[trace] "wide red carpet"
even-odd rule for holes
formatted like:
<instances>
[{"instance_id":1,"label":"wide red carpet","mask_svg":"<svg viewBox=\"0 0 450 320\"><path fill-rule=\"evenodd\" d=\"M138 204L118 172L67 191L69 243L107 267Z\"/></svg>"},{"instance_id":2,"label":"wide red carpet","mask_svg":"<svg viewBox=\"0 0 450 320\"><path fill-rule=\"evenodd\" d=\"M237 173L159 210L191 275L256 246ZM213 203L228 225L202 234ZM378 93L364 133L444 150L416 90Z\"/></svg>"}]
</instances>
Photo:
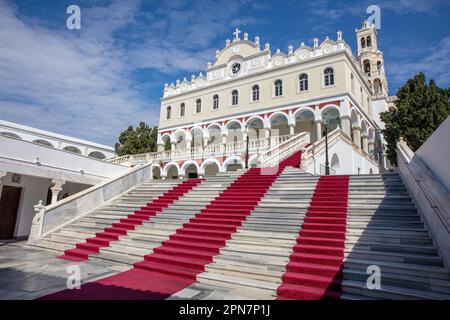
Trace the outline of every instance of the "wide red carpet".
<instances>
[{"instance_id":1,"label":"wide red carpet","mask_svg":"<svg viewBox=\"0 0 450 320\"><path fill-rule=\"evenodd\" d=\"M297 166L299 160L298 153L281 162L273 173L265 174L267 170L256 168L252 168L237 179L209 204L187 223L180 228L150 254L145 256L143 261L134 264L134 269L91 283L82 286L81 290L65 290L42 298L45 299L107 299L111 296L117 299L135 299L139 297L146 299L161 299L169 296L195 282L197 275L205 270L205 265L211 263L214 256L218 254L220 249L225 246L226 242L248 216L286 166ZM104 291L111 289L114 294Z\"/></svg>"},{"instance_id":2,"label":"wide red carpet","mask_svg":"<svg viewBox=\"0 0 450 320\"><path fill-rule=\"evenodd\" d=\"M148 220L153 216L154 216L197 185L203 181L200 179L188 179L177 185L164 193L156 199L149 203L145 206L124 218L121 219L117 222L113 223L111 227L107 227L101 232L96 233L96 237L88 238L84 243L78 243L74 249L65 250L63 255L58 258L73 261L84 261L88 259L89 255L99 253L99 249L103 247L108 247L112 241L117 241L122 236L127 234L128 230L134 230L137 225L141 225L143 221Z\"/></svg>"},{"instance_id":3,"label":"wide red carpet","mask_svg":"<svg viewBox=\"0 0 450 320\"><path fill-rule=\"evenodd\" d=\"M349 176L321 176L319 180L298 237L285 272L282 278L283 282L277 289L278 299L303 299L307 300L326 299L338 299L341 295L341 288L345 238L346 234L347 207L349 183Z\"/></svg>"}]
</instances>

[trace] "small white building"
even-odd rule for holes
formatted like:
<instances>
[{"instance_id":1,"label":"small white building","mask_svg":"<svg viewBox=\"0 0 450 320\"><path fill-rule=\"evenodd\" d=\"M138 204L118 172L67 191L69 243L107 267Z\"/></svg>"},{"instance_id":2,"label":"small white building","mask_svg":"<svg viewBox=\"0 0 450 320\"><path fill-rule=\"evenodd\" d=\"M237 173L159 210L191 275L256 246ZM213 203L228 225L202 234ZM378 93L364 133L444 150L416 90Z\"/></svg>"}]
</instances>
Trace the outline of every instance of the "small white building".
<instances>
[{"instance_id":1,"label":"small white building","mask_svg":"<svg viewBox=\"0 0 450 320\"><path fill-rule=\"evenodd\" d=\"M71 196L91 186L129 170L127 167L107 162L102 159L115 156L114 149L107 146L6 121L0 119L0 239L25 238L29 235L34 213L34 207L40 200L45 205L53 204L60 200Z\"/></svg>"}]
</instances>

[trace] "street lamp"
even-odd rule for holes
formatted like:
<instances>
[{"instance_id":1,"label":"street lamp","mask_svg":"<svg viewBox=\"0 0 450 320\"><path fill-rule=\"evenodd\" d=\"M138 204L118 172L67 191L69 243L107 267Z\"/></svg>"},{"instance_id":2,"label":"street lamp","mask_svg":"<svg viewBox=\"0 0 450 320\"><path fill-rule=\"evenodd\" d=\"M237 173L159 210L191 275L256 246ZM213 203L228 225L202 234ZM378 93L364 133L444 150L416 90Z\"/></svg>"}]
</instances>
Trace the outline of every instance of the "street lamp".
<instances>
[{"instance_id":1,"label":"street lamp","mask_svg":"<svg viewBox=\"0 0 450 320\"><path fill-rule=\"evenodd\" d=\"M245 165L246 169L248 169L249 152L249 140L248 129L248 125L247 122L245 126L246 138L246 148Z\"/></svg>"},{"instance_id":2,"label":"street lamp","mask_svg":"<svg viewBox=\"0 0 450 320\"><path fill-rule=\"evenodd\" d=\"M329 165L328 152L328 140L327 136L328 134L328 130L329 120L327 116L323 116L322 122L324 126L325 132L325 146L326 152L325 157L326 155L325 164L325 175L330 175Z\"/></svg>"}]
</instances>

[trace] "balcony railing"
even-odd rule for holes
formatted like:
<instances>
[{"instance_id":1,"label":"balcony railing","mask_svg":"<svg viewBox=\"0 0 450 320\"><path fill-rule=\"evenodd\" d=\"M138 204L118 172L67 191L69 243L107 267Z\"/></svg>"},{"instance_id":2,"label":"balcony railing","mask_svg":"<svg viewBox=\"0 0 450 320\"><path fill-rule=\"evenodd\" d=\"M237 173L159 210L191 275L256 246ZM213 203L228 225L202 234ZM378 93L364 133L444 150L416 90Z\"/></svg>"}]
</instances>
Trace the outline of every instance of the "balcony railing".
<instances>
[{"instance_id":1,"label":"balcony railing","mask_svg":"<svg viewBox=\"0 0 450 320\"><path fill-rule=\"evenodd\" d=\"M159 161L165 162L192 159L199 159L212 157L244 155L246 151L246 141L242 140L240 141L230 142L223 144L213 144L205 146L198 146L190 148L186 148L156 152L145 153L133 155L128 155L107 159L106 161L118 164L124 164L133 165ZM273 136L269 138L251 139L249 141L249 154L261 153L286 142L292 137L288 135L284 135L280 136Z\"/></svg>"}]
</instances>

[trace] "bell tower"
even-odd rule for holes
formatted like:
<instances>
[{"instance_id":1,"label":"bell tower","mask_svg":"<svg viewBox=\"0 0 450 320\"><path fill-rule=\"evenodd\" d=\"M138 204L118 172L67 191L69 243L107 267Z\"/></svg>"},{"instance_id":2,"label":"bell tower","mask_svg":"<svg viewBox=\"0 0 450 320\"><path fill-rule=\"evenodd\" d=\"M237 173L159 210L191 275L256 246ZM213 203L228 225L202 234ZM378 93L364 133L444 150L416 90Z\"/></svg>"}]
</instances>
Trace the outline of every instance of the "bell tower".
<instances>
[{"instance_id":1,"label":"bell tower","mask_svg":"<svg viewBox=\"0 0 450 320\"><path fill-rule=\"evenodd\" d=\"M364 19L361 29L356 29L355 32L357 37L358 51L358 59L361 69L365 75L376 97L388 97L388 89L386 75L385 76L384 60L382 51L378 49L377 36L376 28L365 20Z\"/></svg>"}]
</instances>

